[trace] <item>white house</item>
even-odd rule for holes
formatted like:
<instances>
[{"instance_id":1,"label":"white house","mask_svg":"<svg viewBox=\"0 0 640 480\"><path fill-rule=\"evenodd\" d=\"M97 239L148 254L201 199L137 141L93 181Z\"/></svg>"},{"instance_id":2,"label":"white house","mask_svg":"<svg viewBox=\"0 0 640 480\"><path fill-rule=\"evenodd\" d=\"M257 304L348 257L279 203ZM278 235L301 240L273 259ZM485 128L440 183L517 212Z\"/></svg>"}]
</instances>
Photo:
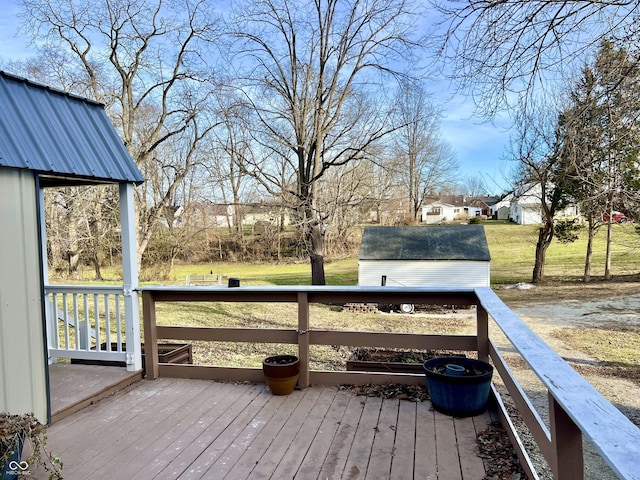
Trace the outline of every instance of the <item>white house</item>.
<instances>
[{"instance_id":1,"label":"white house","mask_svg":"<svg viewBox=\"0 0 640 480\"><path fill-rule=\"evenodd\" d=\"M542 224L541 198L542 194L542 189L540 183L535 184L527 184L514 190L510 205L510 211L509 215L510 219L516 223L523 225Z\"/></svg>"},{"instance_id":2,"label":"white house","mask_svg":"<svg viewBox=\"0 0 640 480\"><path fill-rule=\"evenodd\" d=\"M490 255L483 225L434 225L430 226L387 227L365 227L359 253L358 282L359 286L469 286L486 287L490 285Z\"/></svg>"}]
</instances>

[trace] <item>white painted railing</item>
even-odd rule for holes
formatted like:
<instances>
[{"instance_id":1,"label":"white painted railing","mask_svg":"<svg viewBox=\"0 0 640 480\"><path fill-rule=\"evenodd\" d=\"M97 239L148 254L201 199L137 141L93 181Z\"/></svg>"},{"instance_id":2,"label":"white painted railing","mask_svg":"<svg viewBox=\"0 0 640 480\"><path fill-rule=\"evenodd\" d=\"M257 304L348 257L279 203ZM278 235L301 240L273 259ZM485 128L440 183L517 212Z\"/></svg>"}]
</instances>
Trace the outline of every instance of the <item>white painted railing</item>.
<instances>
[{"instance_id":1,"label":"white painted railing","mask_svg":"<svg viewBox=\"0 0 640 480\"><path fill-rule=\"evenodd\" d=\"M135 343L140 341L138 337L127 343L126 339L132 336L134 322L138 322L138 316L126 315L126 304L133 301L122 286L45 286L48 349L50 361L55 361L60 358L123 363L129 368L134 364Z\"/></svg>"}]
</instances>

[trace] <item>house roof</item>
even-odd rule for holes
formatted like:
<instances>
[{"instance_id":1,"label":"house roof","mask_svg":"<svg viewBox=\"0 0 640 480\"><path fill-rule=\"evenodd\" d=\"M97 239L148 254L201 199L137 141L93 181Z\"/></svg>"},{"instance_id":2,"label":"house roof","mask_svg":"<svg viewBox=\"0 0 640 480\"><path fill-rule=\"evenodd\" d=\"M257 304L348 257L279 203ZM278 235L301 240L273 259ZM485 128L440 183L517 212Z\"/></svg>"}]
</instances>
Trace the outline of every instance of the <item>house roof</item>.
<instances>
[{"instance_id":1,"label":"house roof","mask_svg":"<svg viewBox=\"0 0 640 480\"><path fill-rule=\"evenodd\" d=\"M483 225L458 225L434 226L384 227L365 227L359 254L359 260L459 260L490 261L490 255Z\"/></svg>"},{"instance_id":2,"label":"house roof","mask_svg":"<svg viewBox=\"0 0 640 480\"><path fill-rule=\"evenodd\" d=\"M32 170L46 175L91 181L128 182L141 183L144 179L119 137L107 115L102 104L41 85L19 77L0 71L0 166Z\"/></svg>"}]
</instances>

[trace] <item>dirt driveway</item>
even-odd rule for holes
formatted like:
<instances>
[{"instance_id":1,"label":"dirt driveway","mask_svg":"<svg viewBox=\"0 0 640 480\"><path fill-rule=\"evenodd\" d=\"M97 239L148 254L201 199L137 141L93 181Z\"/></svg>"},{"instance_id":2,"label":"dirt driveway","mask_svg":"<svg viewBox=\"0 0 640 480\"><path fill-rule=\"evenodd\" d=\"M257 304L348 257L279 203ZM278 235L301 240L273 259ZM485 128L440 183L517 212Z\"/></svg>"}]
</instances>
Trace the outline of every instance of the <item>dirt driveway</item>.
<instances>
[{"instance_id":1,"label":"dirt driveway","mask_svg":"<svg viewBox=\"0 0 640 480\"><path fill-rule=\"evenodd\" d=\"M640 427L640 382L637 377L615 374L610 366L582 351L576 350L562 340L561 330L569 328L585 328L602 327L611 329L632 327L633 335L640 335L640 283L633 283L618 285L583 285L564 289L556 287L543 287L497 292L521 319L597 389L604 396L620 409L631 421ZM536 405L543 410L543 418L546 418L546 392L536 377L528 372L524 365L518 368L518 358L512 358L516 375L521 383ZM586 478L600 480L617 478L589 447L585 445ZM543 479L549 475L547 471L542 474ZM509 355L505 355L510 364Z\"/></svg>"}]
</instances>

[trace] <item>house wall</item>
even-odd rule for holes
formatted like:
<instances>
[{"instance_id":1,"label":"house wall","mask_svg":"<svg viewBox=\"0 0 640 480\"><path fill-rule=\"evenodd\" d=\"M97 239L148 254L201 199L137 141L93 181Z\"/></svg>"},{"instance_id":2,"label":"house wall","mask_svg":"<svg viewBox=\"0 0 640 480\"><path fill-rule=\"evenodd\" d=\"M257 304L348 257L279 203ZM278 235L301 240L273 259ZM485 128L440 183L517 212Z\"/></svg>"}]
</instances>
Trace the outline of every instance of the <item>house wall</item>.
<instances>
[{"instance_id":1,"label":"house wall","mask_svg":"<svg viewBox=\"0 0 640 480\"><path fill-rule=\"evenodd\" d=\"M457 216L466 214L465 213L464 207L455 207L452 205L438 202L421 207L421 222L428 224L438 224L455 220ZM435 211L439 212L436 215Z\"/></svg>"},{"instance_id":2,"label":"house wall","mask_svg":"<svg viewBox=\"0 0 640 480\"><path fill-rule=\"evenodd\" d=\"M40 258L37 223L37 201L35 179L31 171L0 168L0 226L3 232L0 239L0 410L15 414L34 412L41 422L47 423L46 365L42 313Z\"/></svg>"},{"instance_id":3,"label":"house wall","mask_svg":"<svg viewBox=\"0 0 640 480\"><path fill-rule=\"evenodd\" d=\"M508 220L509 218L510 210L508 206L503 206L498 209L493 213L496 215L496 219L499 220Z\"/></svg>"},{"instance_id":4,"label":"house wall","mask_svg":"<svg viewBox=\"0 0 640 480\"><path fill-rule=\"evenodd\" d=\"M437 287L458 286L485 287L490 286L490 262L469 261L425 260L359 260L359 266L358 285L363 286L380 286L382 276L387 275L386 286L433 286Z\"/></svg>"},{"instance_id":5,"label":"house wall","mask_svg":"<svg viewBox=\"0 0 640 480\"><path fill-rule=\"evenodd\" d=\"M517 223L523 225L542 224L542 216L540 204L535 205L523 204L525 205L517 204L512 204L510 214L512 220Z\"/></svg>"}]
</instances>

